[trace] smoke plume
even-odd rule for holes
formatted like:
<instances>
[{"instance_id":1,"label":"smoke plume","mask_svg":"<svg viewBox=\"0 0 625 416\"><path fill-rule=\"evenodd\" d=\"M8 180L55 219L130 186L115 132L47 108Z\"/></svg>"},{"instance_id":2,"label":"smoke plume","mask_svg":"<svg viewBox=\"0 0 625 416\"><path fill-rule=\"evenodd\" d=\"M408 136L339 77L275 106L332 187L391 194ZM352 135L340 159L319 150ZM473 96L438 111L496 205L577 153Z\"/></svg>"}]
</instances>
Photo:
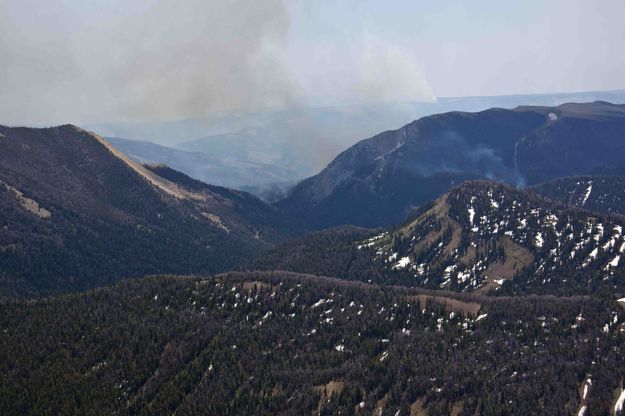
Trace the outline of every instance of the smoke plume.
<instances>
[{"instance_id":1,"label":"smoke plume","mask_svg":"<svg viewBox=\"0 0 625 416\"><path fill-rule=\"evenodd\" d=\"M250 110L294 105L300 95L283 59L284 44L289 27L287 11L280 0L206 0L164 1L143 0L130 2L100 1L87 2L54 0L47 2L28 0L7 0L0 5L0 92L0 112L5 122L65 122L75 120L118 119L177 119L237 109Z\"/></svg>"},{"instance_id":2,"label":"smoke plume","mask_svg":"<svg viewBox=\"0 0 625 416\"><path fill-rule=\"evenodd\" d=\"M289 55L289 40L307 38L291 25L289 11L282 0L94 0L87 2L76 0L5 0L0 3L0 123L33 125L67 123L88 124L101 122L160 121L212 116L233 111L251 111L319 105L353 104L431 98L432 94L414 63L414 57L404 50L355 34L356 39L337 38L338 49L322 42L296 58Z\"/></svg>"}]
</instances>

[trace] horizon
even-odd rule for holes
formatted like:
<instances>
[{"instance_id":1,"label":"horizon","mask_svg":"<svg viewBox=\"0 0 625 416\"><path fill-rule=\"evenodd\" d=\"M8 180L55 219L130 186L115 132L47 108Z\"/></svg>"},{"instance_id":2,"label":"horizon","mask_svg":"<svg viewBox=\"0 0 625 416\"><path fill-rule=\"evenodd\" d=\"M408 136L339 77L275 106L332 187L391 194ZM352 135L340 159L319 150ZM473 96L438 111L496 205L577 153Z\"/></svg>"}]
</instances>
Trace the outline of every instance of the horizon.
<instances>
[{"instance_id":1,"label":"horizon","mask_svg":"<svg viewBox=\"0 0 625 416\"><path fill-rule=\"evenodd\" d=\"M297 105L289 107L280 107L257 110L236 109L217 112L197 117L186 117L154 120L144 119L123 121L114 119L84 124L69 122L63 122L55 124L39 124L35 123L13 124L0 122L0 124L9 127L34 127L38 128L55 127L68 124L87 129L92 126L112 124L129 125L136 125L156 123L177 123L198 120L208 120L223 117L268 114L293 111L371 107L401 104L435 104L440 100L487 99L526 97L548 97L571 96L582 94L625 93L625 88L615 88L617 89L570 91L566 91L535 93L519 93L488 95L446 96L435 97L435 101L430 102L422 101L387 101L358 104L325 105L311 106ZM556 106L568 103L587 103L606 100L597 99L588 101L577 100L571 101L564 101ZM625 99L621 102L607 101L613 104L620 105L625 103ZM538 106L538 104L520 104L518 105ZM509 109L515 107L503 107ZM495 107L487 107L486 109Z\"/></svg>"}]
</instances>

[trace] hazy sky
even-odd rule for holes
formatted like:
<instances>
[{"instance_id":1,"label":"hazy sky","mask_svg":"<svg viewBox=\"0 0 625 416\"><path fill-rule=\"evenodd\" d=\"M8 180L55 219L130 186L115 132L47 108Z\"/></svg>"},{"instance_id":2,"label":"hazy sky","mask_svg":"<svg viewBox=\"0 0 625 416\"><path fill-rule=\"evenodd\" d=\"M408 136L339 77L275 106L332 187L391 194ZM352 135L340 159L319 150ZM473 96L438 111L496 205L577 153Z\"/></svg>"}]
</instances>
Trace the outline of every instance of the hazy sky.
<instances>
[{"instance_id":1,"label":"hazy sky","mask_svg":"<svg viewBox=\"0 0 625 416\"><path fill-rule=\"evenodd\" d=\"M104 121L181 119L237 109L250 110L306 105L339 105L386 101L431 100L438 96L488 95L578 91L625 88L625 0L510 0L433 1L401 0L284 0L0 0L0 123L23 124L89 123Z\"/></svg>"}]
</instances>

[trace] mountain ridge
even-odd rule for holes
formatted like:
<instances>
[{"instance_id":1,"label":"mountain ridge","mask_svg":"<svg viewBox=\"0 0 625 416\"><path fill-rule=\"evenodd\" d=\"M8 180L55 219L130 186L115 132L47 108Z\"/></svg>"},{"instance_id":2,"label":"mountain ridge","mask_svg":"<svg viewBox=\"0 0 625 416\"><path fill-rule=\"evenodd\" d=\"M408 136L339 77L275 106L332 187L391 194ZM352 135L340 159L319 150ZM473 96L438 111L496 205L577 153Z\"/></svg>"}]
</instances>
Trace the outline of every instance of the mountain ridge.
<instances>
[{"instance_id":1,"label":"mountain ridge","mask_svg":"<svg viewBox=\"0 0 625 416\"><path fill-rule=\"evenodd\" d=\"M0 220L0 285L2 294L38 295L53 291L80 290L122 278L168 271L189 273L223 271L302 231L298 225L252 195L204 185L189 186L191 179L181 174L164 178L150 169L131 160L112 147L101 137L70 125L41 129L0 127L0 203L4 214Z\"/></svg>"},{"instance_id":2,"label":"mountain ridge","mask_svg":"<svg viewBox=\"0 0 625 416\"><path fill-rule=\"evenodd\" d=\"M279 269L334 276L352 280L365 280L381 284L398 284L414 287L500 294L543 293L566 294L590 294L608 290L625 290L625 263L620 259L625 255L624 216L600 214L564 204L528 190L517 189L509 185L481 180L466 182L452 189L436 200L421 207L419 213L400 225L380 230L360 230L356 228L329 229L276 248L254 261L253 267L261 269Z\"/></svg>"},{"instance_id":3,"label":"mountain ridge","mask_svg":"<svg viewBox=\"0 0 625 416\"><path fill-rule=\"evenodd\" d=\"M304 219L315 229L348 223L367 227L386 226L400 222L416 207L442 194L456 184L468 179L494 179L513 184L534 184L557 177L587 173L599 169L615 169L622 174L618 155L625 147L625 105L596 102L587 104L570 103L555 107L520 107L510 110L496 108L475 113L457 112L445 113L421 118L397 130L388 131L364 140L341 153L319 174L303 181L294 188L289 196L276 204L283 210Z\"/></svg>"}]
</instances>

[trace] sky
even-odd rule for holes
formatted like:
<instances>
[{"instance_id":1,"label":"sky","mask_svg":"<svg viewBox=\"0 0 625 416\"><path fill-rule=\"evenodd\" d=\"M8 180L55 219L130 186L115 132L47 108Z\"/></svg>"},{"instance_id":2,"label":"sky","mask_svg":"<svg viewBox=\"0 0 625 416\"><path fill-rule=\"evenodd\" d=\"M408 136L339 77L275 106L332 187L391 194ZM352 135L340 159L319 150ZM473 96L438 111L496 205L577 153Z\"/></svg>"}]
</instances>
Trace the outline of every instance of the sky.
<instances>
[{"instance_id":1,"label":"sky","mask_svg":"<svg viewBox=\"0 0 625 416\"><path fill-rule=\"evenodd\" d=\"M444 96L473 96L625 89L625 0L509 0L434 1L416 0L284 0L89 0L0 0L0 124L24 124L29 125L123 121L174 120L240 111L255 111L302 106L329 106L401 101L431 101Z\"/></svg>"}]
</instances>

